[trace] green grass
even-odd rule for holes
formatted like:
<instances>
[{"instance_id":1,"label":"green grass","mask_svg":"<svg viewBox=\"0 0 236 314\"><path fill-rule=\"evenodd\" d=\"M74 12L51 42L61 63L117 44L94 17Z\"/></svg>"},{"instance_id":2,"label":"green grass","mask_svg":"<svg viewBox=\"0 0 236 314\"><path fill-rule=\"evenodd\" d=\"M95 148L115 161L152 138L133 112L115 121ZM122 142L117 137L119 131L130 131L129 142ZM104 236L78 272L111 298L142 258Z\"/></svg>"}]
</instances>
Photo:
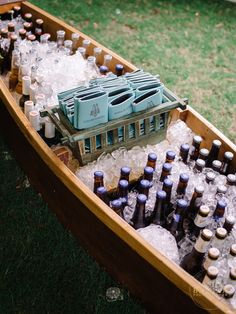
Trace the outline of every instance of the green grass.
<instances>
[{"instance_id":1,"label":"green grass","mask_svg":"<svg viewBox=\"0 0 236 314\"><path fill-rule=\"evenodd\" d=\"M191 105L235 142L236 120L236 5L223 1L198 0L192 1L118 1L34 0L32 2L76 27L138 66L154 74L159 73L164 83L179 95L189 97ZM110 303L105 298L106 289L111 286L121 286L109 277L86 253L77 243L70 233L66 232L33 188L26 188L22 183L25 177L15 161L9 157L6 145L0 140L0 257L0 314L17 313L124 313L143 313L143 309L129 295L123 288L124 300Z\"/></svg>"}]
</instances>

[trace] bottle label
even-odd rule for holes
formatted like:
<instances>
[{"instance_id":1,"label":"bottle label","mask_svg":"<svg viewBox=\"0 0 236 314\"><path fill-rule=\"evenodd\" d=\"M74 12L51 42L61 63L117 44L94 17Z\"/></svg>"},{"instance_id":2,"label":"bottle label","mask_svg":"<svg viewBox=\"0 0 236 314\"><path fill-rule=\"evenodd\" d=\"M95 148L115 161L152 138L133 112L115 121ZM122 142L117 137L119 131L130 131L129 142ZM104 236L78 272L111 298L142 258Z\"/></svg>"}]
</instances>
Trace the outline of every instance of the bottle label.
<instances>
[{"instance_id":1,"label":"bottle label","mask_svg":"<svg viewBox=\"0 0 236 314\"><path fill-rule=\"evenodd\" d=\"M207 218L209 217L202 217L201 215L197 215L195 219L194 218L194 223L197 227L202 228L204 228L207 224Z\"/></svg>"},{"instance_id":2,"label":"bottle label","mask_svg":"<svg viewBox=\"0 0 236 314\"><path fill-rule=\"evenodd\" d=\"M207 249L207 247L209 243L209 241L205 241L205 240L200 237L202 236L200 236L197 241L194 247L195 247L196 251L198 251L200 253L205 253Z\"/></svg>"}]
</instances>

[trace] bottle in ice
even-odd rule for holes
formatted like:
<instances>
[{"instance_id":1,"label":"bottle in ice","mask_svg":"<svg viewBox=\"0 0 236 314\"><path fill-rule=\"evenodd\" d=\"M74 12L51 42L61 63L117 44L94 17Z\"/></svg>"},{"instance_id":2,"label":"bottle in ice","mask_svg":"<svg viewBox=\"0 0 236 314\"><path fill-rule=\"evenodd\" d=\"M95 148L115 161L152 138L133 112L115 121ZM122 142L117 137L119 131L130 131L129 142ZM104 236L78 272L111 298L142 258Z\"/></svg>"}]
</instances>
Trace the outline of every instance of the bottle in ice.
<instances>
[{"instance_id":1,"label":"bottle in ice","mask_svg":"<svg viewBox=\"0 0 236 314\"><path fill-rule=\"evenodd\" d=\"M147 199L149 195L150 183L148 180L142 179L139 184L139 193L142 194L146 195Z\"/></svg>"},{"instance_id":2,"label":"bottle in ice","mask_svg":"<svg viewBox=\"0 0 236 314\"><path fill-rule=\"evenodd\" d=\"M96 193L99 198L105 203L108 205L109 205L108 194L107 189L103 186L101 186L97 188L97 193Z\"/></svg>"},{"instance_id":3,"label":"bottle in ice","mask_svg":"<svg viewBox=\"0 0 236 314\"><path fill-rule=\"evenodd\" d=\"M155 171L156 165L157 155L154 153L149 153L148 156L148 158L146 166L152 167Z\"/></svg>"},{"instance_id":4,"label":"bottle in ice","mask_svg":"<svg viewBox=\"0 0 236 314\"><path fill-rule=\"evenodd\" d=\"M214 236L211 243L211 246L216 248L221 252L223 250L224 246L224 242L227 236L227 232L226 229L220 227L218 228L217 228Z\"/></svg>"},{"instance_id":5,"label":"bottle in ice","mask_svg":"<svg viewBox=\"0 0 236 314\"><path fill-rule=\"evenodd\" d=\"M194 173L201 173L203 170L205 166L205 161L202 159L198 158L195 162L195 164L193 170Z\"/></svg>"},{"instance_id":6,"label":"bottle in ice","mask_svg":"<svg viewBox=\"0 0 236 314\"><path fill-rule=\"evenodd\" d=\"M206 165L208 167L212 167L212 163L213 161L218 159L218 155L219 155L220 148L222 144L219 140L213 140L211 149L210 150L207 160Z\"/></svg>"},{"instance_id":7,"label":"bottle in ice","mask_svg":"<svg viewBox=\"0 0 236 314\"><path fill-rule=\"evenodd\" d=\"M30 86L31 82L31 80L29 76L23 76L22 79L22 91L23 93L19 101L19 104L21 108L24 108L24 103L29 100L30 100L29 91Z\"/></svg>"},{"instance_id":8,"label":"bottle in ice","mask_svg":"<svg viewBox=\"0 0 236 314\"><path fill-rule=\"evenodd\" d=\"M205 148L201 148L203 149L200 149L199 155L199 159L201 159L205 161L207 164L207 160L209 155L209 150Z\"/></svg>"},{"instance_id":9,"label":"bottle in ice","mask_svg":"<svg viewBox=\"0 0 236 314\"><path fill-rule=\"evenodd\" d=\"M123 215L123 208L121 200L117 199L112 201L111 200L110 206L120 217L124 218Z\"/></svg>"},{"instance_id":10,"label":"bottle in ice","mask_svg":"<svg viewBox=\"0 0 236 314\"><path fill-rule=\"evenodd\" d=\"M120 173L120 180L127 180L129 183L129 178L131 170L129 167L125 166L121 168Z\"/></svg>"},{"instance_id":11,"label":"bottle in ice","mask_svg":"<svg viewBox=\"0 0 236 314\"><path fill-rule=\"evenodd\" d=\"M163 182L171 173L172 167L171 163L164 163L162 169L161 175L160 178L160 182Z\"/></svg>"},{"instance_id":12,"label":"bottle in ice","mask_svg":"<svg viewBox=\"0 0 236 314\"><path fill-rule=\"evenodd\" d=\"M232 174L228 174L227 176L227 180L226 185L229 186L235 186L236 184L236 175Z\"/></svg>"},{"instance_id":13,"label":"bottle in ice","mask_svg":"<svg viewBox=\"0 0 236 314\"><path fill-rule=\"evenodd\" d=\"M235 268L236 266L236 243L235 243L231 245L229 253L227 256L227 263L230 269L233 268Z\"/></svg>"},{"instance_id":14,"label":"bottle in ice","mask_svg":"<svg viewBox=\"0 0 236 314\"><path fill-rule=\"evenodd\" d=\"M132 219L131 218L131 223L132 223L134 228L137 229L146 227L147 225L145 214L145 207L147 199L146 195L142 194L139 194L137 197L136 204Z\"/></svg>"},{"instance_id":15,"label":"bottle in ice","mask_svg":"<svg viewBox=\"0 0 236 314\"><path fill-rule=\"evenodd\" d=\"M223 293L224 299L228 301L229 303L233 298L235 293L235 289L233 285L229 284L228 284L224 286L223 289Z\"/></svg>"},{"instance_id":16,"label":"bottle in ice","mask_svg":"<svg viewBox=\"0 0 236 314\"><path fill-rule=\"evenodd\" d=\"M170 163L174 162L175 158L176 155L174 151L169 150L169 151L166 152L166 156L165 163Z\"/></svg>"},{"instance_id":17,"label":"bottle in ice","mask_svg":"<svg viewBox=\"0 0 236 314\"><path fill-rule=\"evenodd\" d=\"M104 180L103 182L104 174L102 171L95 171L94 174L94 186L93 191L96 195L97 189L99 187L104 186Z\"/></svg>"},{"instance_id":18,"label":"bottle in ice","mask_svg":"<svg viewBox=\"0 0 236 314\"><path fill-rule=\"evenodd\" d=\"M207 270L207 272L204 278L202 284L203 282L203 285L207 286L213 290L214 290L215 281L219 273L219 269L217 267L213 266L209 266Z\"/></svg>"},{"instance_id":19,"label":"bottle in ice","mask_svg":"<svg viewBox=\"0 0 236 314\"><path fill-rule=\"evenodd\" d=\"M153 184L153 179L154 169L152 167L146 166L144 169L143 179L148 180L150 184L150 188Z\"/></svg>"},{"instance_id":20,"label":"bottle in ice","mask_svg":"<svg viewBox=\"0 0 236 314\"><path fill-rule=\"evenodd\" d=\"M176 190L177 198L183 198L186 192L186 189L188 184L189 178L188 174L184 173L180 174L178 185Z\"/></svg>"},{"instance_id":21,"label":"bottle in ice","mask_svg":"<svg viewBox=\"0 0 236 314\"><path fill-rule=\"evenodd\" d=\"M212 164L212 168L215 172L219 173L222 165L222 162L218 160L213 160Z\"/></svg>"},{"instance_id":22,"label":"bottle in ice","mask_svg":"<svg viewBox=\"0 0 236 314\"><path fill-rule=\"evenodd\" d=\"M219 250L216 248L210 248L208 251L208 252L202 267L202 271L198 274L197 279L200 281L202 281L204 278L206 274L209 267L212 266L216 266L217 264L218 259L219 261L220 254Z\"/></svg>"},{"instance_id":23,"label":"bottle in ice","mask_svg":"<svg viewBox=\"0 0 236 314\"><path fill-rule=\"evenodd\" d=\"M232 152L227 151L227 152L224 153L224 155L222 163L220 170L220 173L224 175L228 175L230 171L231 163L233 159L234 155Z\"/></svg>"},{"instance_id":24,"label":"bottle in ice","mask_svg":"<svg viewBox=\"0 0 236 314\"><path fill-rule=\"evenodd\" d=\"M166 226L166 216L164 204L165 204L166 196L166 192L165 192L161 190L156 193L156 200L155 204L154 209L151 216L151 222L154 224L164 227Z\"/></svg>"},{"instance_id":25,"label":"bottle in ice","mask_svg":"<svg viewBox=\"0 0 236 314\"><path fill-rule=\"evenodd\" d=\"M176 208L171 219L171 221L167 228L170 232L175 238L177 242L177 243L183 238L185 233L183 227L183 219L185 212L187 208L187 203L184 199L181 199L177 200Z\"/></svg>"},{"instance_id":26,"label":"bottle in ice","mask_svg":"<svg viewBox=\"0 0 236 314\"><path fill-rule=\"evenodd\" d=\"M180 266L189 273L194 276L198 274L198 273L201 269L204 256L207 251L207 249L213 234L209 229L204 229L199 236L191 252L185 256L181 262Z\"/></svg>"},{"instance_id":27,"label":"bottle in ice","mask_svg":"<svg viewBox=\"0 0 236 314\"><path fill-rule=\"evenodd\" d=\"M189 236L192 241L195 241L196 239L199 235L202 230L208 225L209 221L209 216L210 210L208 206L206 205L202 205L199 210L193 222L189 224Z\"/></svg>"},{"instance_id":28,"label":"bottle in ice","mask_svg":"<svg viewBox=\"0 0 236 314\"><path fill-rule=\"evenodd\" d=\"M217 203L216 207L214 211L213 216L212 216L214 221L216 222L216 223L218 227L221 223L223 219L225 211L227 204L223 199L220 199Z\"/></svg>"},{"instance_id":29,"label":"bottle in ice","mask_svg":"<svg viewBox=\"0 0 236 314\"><path fill-rule=\"evenodd\" d=\"M44 22L43 19L36 19L35 24L35 28L34 33L36 37L36 40L40 41L40 37L44 32L44 25L43 27Z\"/></svg>"},{"instance_id":30,"label":"bottle in ice","mask_svg":"<svg viewBox=\"0 0 236 314\"><path fill-rule=\"evenodd\" d=\"M195 161L197 160L199 155L200 147L202 140L201 136L195 135L193 139L192 145L189 152L190 158L190 160L195 160Z\"/></svg>"},{"instance_id":31,"label":"bottle in ice","mask_svg":"<svg viewBox=\"0 0 236 314\"><path fill-rule=\"evenodd\" d=\"M123 208L127 205L128 201L128 192L129 182L127 180L121 179L123 180L119 180L118 184L117 193L117 197L122 203Z\"/></svg>"},{"instance_id":32,"label":"bottle in ice","mask_svg":"<svg viewBox=\"0 0 236 314\"><path fill-rule=\"evenodd\" d=\"M207 184L214 184L215 178L216 178L216 174L214 172L210 171L206 173L206 177L205 180Z\"/></svg>"},{"instance_id":33,"label":"bottle in ice","mask_svg":"<svg viewBox=\"0 0 236 314\"><path fill-rule=\"evenodd\" d=\"M182 161L183 162L186 164L187 164L188 160L189 153L190 147L188 144L182 144L180 148L180 152L179 154L180 158Z\"/></svg>"},{"instance_id":34,"label":"bottle in ice","mask_svg":"<svg viewBox=\"0 0 236 314\"><path fill-rule=\"evenodd\" d=\"M204 191L204 186L199 185L194 188L194 193L193 191L192 197L190 201L190 203L186 212L186 218L190 220L194 220L199 210L201 205L202 205L202 199Z\"/></svg>"}]
</instances>

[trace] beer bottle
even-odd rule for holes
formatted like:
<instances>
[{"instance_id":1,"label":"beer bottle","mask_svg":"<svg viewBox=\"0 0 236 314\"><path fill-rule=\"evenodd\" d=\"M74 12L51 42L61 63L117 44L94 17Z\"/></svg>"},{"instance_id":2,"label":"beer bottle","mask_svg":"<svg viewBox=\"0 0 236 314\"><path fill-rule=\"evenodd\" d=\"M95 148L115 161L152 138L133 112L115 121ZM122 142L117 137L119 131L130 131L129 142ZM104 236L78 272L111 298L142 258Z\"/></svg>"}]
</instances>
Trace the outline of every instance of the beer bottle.
<instances>
[{"instance_id":1,"label":"beer bottle","mask_svg":"<svg viewBox=\"0 0 236 314\"><path fill-rule=\"evenodd\" d=\"M217 160L219 154L220 148L222 144L219 140L213 140L211 149L210 150L207 160L206 166L209 167L213 166L212 165L212 162L215 160Z\"/></svg>"},{"instance_id":2,"label":"beer bottle","mask_svg":"<svg viewBox=\"0 0 236 314\"><path fill-rule=\"evenodd\" d=\"M202 284L206 286L207 286L213 290L214 290L214 284L217 277L219 273L219 272L218 268L214 266L210 266L209 268L208 266L207 272L203 280Z\"/></svg>"},{"instance_id":3,"label":"beer bottle","mask_svg":"<svg viewBox=\"0 0 236 314\"><path fill-rule=\"evenodd\" d=\"M222 251L224 244L225 238L226 240L227 233L226 229L222 228L217 228L215 234L215 235L212 241L211 246L216 248L220 251Z\"/></svg>"},{"instance_id":4,"label":"beer bottle","mask_svg":"<svg viewBox=\"0 0 236 314\"><path fill-rule=\"evenodd\" d=\"M24 21L23 26L26 32L26 37L31 34L32 34L32 24L27 22L25 22Z\"/></svg>"},{"instance_id":5,"label":"beer bottle","mask_svg":"<svg viewBox=\"0 0 236 314\"><path fill-rule=\"evenodd\" d=\"M222 162L218 160L214 160L212 163L212 168L215 172L219 173L220 171L221 165L222 167Z\"/></svg>"},{"instance_id":6,"label":"beer bottle","mask_svg":"<svg viewBox=\"0 0 236 314\"><path fill-rule=\"evenodd\" d=\"M5 61L6 63L6 70L9 71L11 70L12 58L12 54L14 49L14 45L17 40L17 38L18 38L16 34L12 34L10 37L10 44L6 57Z\"/></svg>"},{"instance_id":7,"label":"beer bottle","mask_svg":"<svg viewBox=\"0 0 236 314\"><path fill-rule=\"evenodd\" d=\"M165 163L172 163L174 160L176 155L174 151L169 150L169 151L166 152L166 158Z\"/></svg>"},{"instance_id":8,"label":"beer bottle","mask_svg":"<svg viewBox=\"0 0 236 314\"><path fill-rule=\"evenodd\" d=\"M170 163L164 163L162 168L162 172L160 177L160 181L162 182L171 174L172 166Z\"/></svg>"},{"instance_id":9,"label":"beer bottle","mask_svg":"<svg viewBox=\"0 0 236 314\"><path fill-rule=\"evenodd\" d=\"M124 218L123 215L123 209L122 202L118 199L111 201L110 206L120 217Z\"/></svg>"},{"instance_id":10,"label":"beer bottle","mask_svg":"<svg viewBox=\"0 0 236 314\"><path fill-rule=\"evenodd\" d=\"M130 167L125 166L121 168L120 173L120 180L127 180L129 183L129 178L131 170Z\"/></svg>"},{"instance_id":11,"label":"beer bottle","mask_svg":"<svg viewBox=\"0 0 236 314\"><path fill-rule=\"evenodd\" d=\"M143 194L148 198L149 195L150 183L148 180L142 179L139 184L139 193L142 194Z\"/></svg>"},{"instance_id":12,"label":"beer bottle","mask_svg":"<svg viewBox=\"0 0 236 314\"><path fill-rule=\"evenodd\" d=\"M84 39L82 42L82 45L85 49L85 58L87 58L89 54L88 53L88 49L91 43L92 42L88 39Z\"/></svg>"},{"instance_id":13,"label":"beer bottle","mask_svg":"<svg viewBox=\"0 0 236 314\"><path fill-rule=\"evenodd\" d=\"M98 47L94 47L93 52L94 57L96 58L96 62L97 66L100 66L101 64L101 60L102 48Z\"/></svg>"},{"instance_id":14,"label":"beer bottle","mask_svg":"<svg viewBox=\"0 0 236 314\"><path fill-rule=\"evenodd\" d=\"M29 120L32 126L39 134L41 137L41 131L40 116L39 111L35 110L33 110L29 112Z\"/></svg>"},{"instance_id":15,"label":"beer bottle","mask_svg":"<svg viewBox=\"0 0 236 314\"><path fill-rule=\"evenodd\" d=\"M19 104L22 109L24 108L24 103L29 100L30 100L29 93L29 89L31 82L31 80L29 76L23 76L22 79L22 91L23 93L19 101Z\"/></svg>"},{"instance_id":16,"label":"beer bottle","mask_svg":"<svg viewBox=\"0 0 236 314\"><path fill-rule=\"evenodd\" d=\"M208 172L207 172L205 180L207 184L213 184L216 177L215 173L210 171Z\"/></svg>"},{"instance_id":17,"label":"beer bottle","mask_svg":"<svg viewBox=\"0 0 236 314\"><path fill-rule=\"evenodd\" d=\"M164 202L164 209L166 217L171 213L172 209L171 200L171 196L173 184L173 183L174 182L167 178L163 181L163 185L162 190L166 192L166 200Z\"/></svg>"},{"instance_id":18,"label":"beer bottle","mask_svg":"<svg viewBox=\"0 0 236 314\"><path fill-rule=\"evenodd\" d=\"M152 182L153 180L154 169L152 167L146 166L144 169L143 179L148 180L150 184L151 187L153 184Z\"/></svg>"},{"instance_id":19,"label":"beer bottle","mask_svg":"<svg viewBox=\"0 0 236 314\"><path fill-rule=\"evenodd\" d=\"M20 52L15 50L14 49L12 53L11 70L9 78L9 88L12 92L14 90L17 84L18 80L19 63L20 59Z\"/></svg>"},{"instance_id":20,"label":"beer bottle","mask_svg":"<svg viewBox=\"0 0 236 314\"><path fill-rule=\"evenodd\" d=\"M9 22L7 25L8 29L8 36L10 39L11 35L16 35L15 32L15 24L13 22Z\"/></svg>"},{"instance_id":21,"label":"beer bottle","mask_svg":"<svg viewBox=\"0 0 236 314\"><path fill-rule=\"evenodd\" d=\"M204 191L204 187L200 185L194 188L194 192L193 192L192 196L187 212L187 218L193 220L194 220L200 208L202 202L202 198Z\"/></svg>"},{"instance_id":22,"label":"beer bottle","mask_svg":"<svg viewBox=\"0 0 236 314\"><path fill-rule=\"evenodd\" d=\"M21 7L19 6L14 6L13 11L14 9L13 17L17 20L21 19Z\"/></svg>"},{"instance_id":23,"label":"beer bottle","mask_svg":"<svg viewBox=\"0 0 236 314\"><path fill-rule=\"evenodd\" d=\"M220 200L227 191L227 187L223 185L219 185L218 187L217 185L216 198L218 200Z\"/></svg>"},{"instance_id":24,"label":"beer bottle","mask_svg":"<svg viewBox=\"0 0 236 314\"><path fill-rule=\"evenodd\" d=\"M227 263L230 269L233 268L235 268L236 266L236 245L235 243L230 246L230 251L228 255L227 256Z\"/></svg>"},{"instance_id":25,"label":"beer bottle","mask_svg":"<svg viewBox=\"0 0 236 314\"><path fill-rule=\"evenodd\" d=\"M183 163L184 162L186 165L188 161L188 157L190 146L187 144L182 144L180 148L180 151L179 155Z\"/></svg>"},{"instance_id":26,"label":"beer bottle","mask_svg":"<svg viewBox=\"0 0 236 314\"><path fill-rule=\"evenodd\" d=\"M226 215L225 221L223 227L225 230L226 228L227 233L230 234L233 228L235 223L235 219L234 216L228 215L227 217Z\"/></svg>"},{"instance_id":27,"label":"beer bottle","mask_svg":"<svg viewBox=\"0 0 236 314\"><path fill-rule=\"evenodd\" d=\"M235 293L235 289L233 285L229 284L228 284L224 286L223 289L223 295L225 299L229 302L230 302L230 299L231 301Z\"/></svg>"},{"instance_id":28,"label":"beer bottle","mask_svg":"<svg viewBox=\"0 0 236 314\"><path fill-rule=\"evenodd\" d=\"M36 40L40 41L40 37L44 32L44 25L43 27L44 22L43 19L36 19L35 24L35 28L34 33L36 37Z\"/></svg>"},{"instance_id":29,"label":"beer bottle","mask_svg":"<svg viewBox=\"0 0 236 314\"><path fill-rule=\"evenodd\" d=\"M234 154L231 152L228 151L224 153L224 156L222 164L220 170L220 174L227 175L228 175L230 170L231 162L233 160Z\"/></svg>"},{"instance_id":30,"label":"beer bottle","mask_svg":"<svg viewBox=\"0 0 236 314\"><path fill-rule=\"evenodd\" d=\"M166 192L165 192L161 190L156 193L156 200L154 208L152 215L152 219L151 219L153 224L159 225L163 227L166 225L166 215L164 205L164 203L166 199Z\"/></svg>"},{"instance_id":31,"label":"beer bottle","mask_svg":"<svg viewBox=\"0 0 236 314\"><path fill-rule=\"evenodd\" d=\"M27 31L23 28L19 30L19 35L21 39L22 40L26 39L26 35Z\"/></svg>"},{"instance_id":32,"label":"beer bottle","mask_svg":"<svg viewBox=\"0 0 236 314\"><path fill-rule=\"evenodd\" d=\"M128 201L128 192L129 182L126 180L123 179L119 181L117 191L117 198L119 198L121 200L123 208L127 205Z\"/></svg>"},{"instance_id":33,"label":"beer bottle","mask_svg":"<svg viewBox=\"0 0 236 314\"><path fill-rule=\"evenodd\" d=\"M115 73L118 77L119 76L123 75L124 70L124 66L120 64L116 64L115 69Z\"/></svg>"},{"instance_id":34,"label":"beer bottle","mask_svg":"<svg viewBox=\"0 0 236 314\"><path fill-rule=\"evenodd\" d=\"M214 221L215 220L218 224L222 218L223 218L227 204L223 199L222 199L218 201L212 217L213 217Z\"/></svg>"},{"instance_id":35,"label":"beer bottle","mask_svg":"<svg viewBox=\"0 0 236 314\"><path fill-rule=\"evenodd\" d=\"M72 50L73 54L75 53L77 49L80 36L78 33L72 33L71 37L72 43Z\"/></svg>"},{"instance_id":36,"label":"beer bottle","mask_svg":"<svg viewBox=\"0 0 236 314\"><path fill-rule=\"evenodd\" d=\"M44 132L44 139L48 146L50 146L58 144L58 140L56 136L56 132L55 125L49 117L46 117L44 121L45 121Z\"/></svg>"},{"instance_id":37,"label":"beer bottle","mask_svg":"<svg viewBox=\"0 0 236 314\"><path fill-rule=\"evenodd\" d=\"M227 236L224 242L224 246L223 253L225 253L227 254L231 246L235 241L235 239L234 235L232 231L233 228L235 223L235 219L234 216L228 215L227 217L226 215L225 221L223 225L223 227L227 232Z\"/></svg>"},{"instance_id":38,"label":"beer bottle","mask_svg":"<svg viewBox=\"0 0 236 314\"><path fill-rule=\"evenodd\" d=\"M200 147L202 140L201 136L195 135L193 138L192 147L191 145L190 152L190 160L195 160L195 161L197 160L199 155Z\"/></svg>"},{"instance_id":39,"label":"beer bottle","mask_svg":"<svg viewBox=\"0 0 236 314\"><path fill-rule=\"evenodd\" d=\"M148 156L148 158L146 166L152 167L155 171L156 165L157 155L154 153L149 153Z\"/></svg>"},{"instance_id":40,"label":"beer bottle","mask_svg":"<svg viewBox=\"0 0 236 314\"><path fill-rule=\"evenodd\" d=\"M205 148L201 148L203 149L200 149L199 155L199 159L201 159L205 161L206 163L209 155L209 150Z\"/></svg>"},{"instance_id":41,"label":"beer bottle","mask_svg":"<svg viewBox=\"0 0 236 314\"><path fill-rule=\"evenodd\" d=\"M195 173L201 173L203 170L205 166L205 161L202 159L197 159L195 162L195 164L193 170Z\"/></svg>"},{"instance_id":42,"label":"beer bottle","mask_svg":"<svg viewBox=\"0 0 236 314\"><path fill-rule=\"evenodd\" d=\"M147 223L146 224L145 211L145 206L147 199L146 195L142 194L138 194L136 204L133 216L131 220L132 223L134 228L137 229L146 227Z\"/></svg>"},{"instance_id":43,"label":"beer bottle","mask_svg":"<svg viewBox=\"0 0 236 314\"><path fill-rule=\"evenodd\" d=\"M184 235L183 223L183 219L184 213L187 207L187 203L184 199L180 199L178 200L177 201L176 208L173 215L171 219L170 226L169 224L168 229L170 232L175 238L178 243L183 237Z\"/></svg>"},{"instance_id":44,"label":"beer bottle","mask_svg":"<svg viewBox=\"0 0 236 314\"><path fill-rule=\"evenodd\" d=\"M110 72L110 70L112 57L113 56L109 54L105 54L104 57L103 67L104 66L106 66Z\"/></svg>"},{"instance_id":45,"label":"beer bottle","mask_svg":"<svg viewBox=\"0 0 236 314\"><path fill-rule=\"evenodd\" d=\"M194 276L201 270L202 263L209 244L213 234L212 233L209 229L204 229L199 236L191 252L186 255L185 256L181 262L180 266L189 273Z\"/></svg>"},{"instance_id":46,"label":"beer bottle","mask_svg":"<svg viewBox=\"0 0 236 314\"><path fill-rule=\"evenodd\" d=\"M199 210L190 228L190 237L194 242L199 235L202 229L203 230L208 224L208 218L210 211L209 207L206 205L202 205Z\"/></svg>"},{"instance_id":47,"label":"beer bottle","mask_svg":"<svg viewBox=\"0 0 236 314\"><path fill-rule=\"evenodd\" d=\"M181 174L180 175L179 180L176 192L177 194L177 198L181 198L184 197L189 179L189 178L188 174L183 173Z\"/></svg>"},{"instance_id":48,"label":"beer bottle","mask_svg":"<svg viewBox=\"0 0 236 314\"><path fill-rule=\"evenodd\" d=\"M96 195L97 189L98 187L103 186L104 186L103 177L104 179L104 173L101 171L95 171L94 174L94 186L93 191Z\"/></svg>"},{"instance_id":49,"label":"beer bottle","mask_svg":"<svg viewBox=\"0 0 236 314\"><path fill-rule=\"evenodd\" d=\"M102 201L108 205L109 205L108 195L107 190L104 186L101 186L97 188L97 190L96 194Z\"/></svg>"},{"instance_id":50,"label":"beer bottle","mask_svg":"<svg viewBox=\"0 0 236 314\"><path fill-rule=\"evenodd\" d=\"M236 286L236 268L234 267L230 269L229 278L229 282L227 283L232 284L235 288Z\"/></svg>"},{"instance_id":51,"label":"beer bottle","mask_svg":"<svg viewBox=\"0 0 236 314\"><path fill-rule=\"evenodd\" d=\"M64 45L65 35L65 31L63 30L59 30L55 33L57 33L57 46L58 48L63 46Z\"/></svg>"},{"instance_id":52,"label":"beer bottle","mask_svg":"<svg viewBox=\"0 0 236 314\"><path fill-rule=\"evenodd\" d=\"M218 260L220 256L220 251L216 248L210 248L208 251L207 255L203 264L202 270L198 277L199 281L202 281L204 278L207 272L207 270L210 266L214 266L216 265Z\"/></svg>"},{"instance_id":53,"label":"beer bottle","mask_svg":"<svg viewBox=\"0 0 236 314\"><path fill-rule=\"evenodd\" d=\"M24 20L28 23L32 24L33 27L32 14L30 13L25 13L24 18Z\"/></svg>"}]
</instances>

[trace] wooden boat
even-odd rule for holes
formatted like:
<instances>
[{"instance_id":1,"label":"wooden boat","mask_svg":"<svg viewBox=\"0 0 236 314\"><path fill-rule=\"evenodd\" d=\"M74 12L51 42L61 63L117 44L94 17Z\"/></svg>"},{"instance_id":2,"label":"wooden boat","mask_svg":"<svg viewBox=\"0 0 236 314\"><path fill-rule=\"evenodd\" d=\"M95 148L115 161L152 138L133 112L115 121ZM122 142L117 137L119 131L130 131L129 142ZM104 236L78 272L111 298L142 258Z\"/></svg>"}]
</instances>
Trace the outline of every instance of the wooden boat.
<instances>
[{"instance_id":1,"label":"wooden boat","mask_svg":"<svg viewBox=\"0 0 236 314\"><path fill-rule=\"evenodd\" d=\"M2 80L0 80L0 94L1 98L0 111L0 128L13 150L18 161L29 178L35 189L41 193L51 210L55 212L60 222L73 233L83 247L115 278L129 289L131 293L138 297L143 304L150 312L157 313L161 310L164 313L202 313L207 311L213 313L234 313L231 308L205 287L182 269L153 248L144 240L140 237L138 233L107 206L76 177L59 159L43 141L32 127ZM236 146L212 125L192 108L188 106L186 110L175 109L171 113L171 120L182 119L196 133L203 137L205 147L209 148L213 139L220 139L223 143L222 151L230 150L236 154ZM77 30L37 7L27 2L21 2L23 13L31 12L35 18L42 17L45 23L45 29L54 35L57 29L65 29L68 36ZM92 45L102 47L104 53L112 54L114 63L122 63L128 72L136 69L133 65L91 39ZM0 7L0 13L12 7L11 3ZM81 38L88 37L80 32ZM236 159L233 166L236 167Z\"/></svg>"}]
</instances>

